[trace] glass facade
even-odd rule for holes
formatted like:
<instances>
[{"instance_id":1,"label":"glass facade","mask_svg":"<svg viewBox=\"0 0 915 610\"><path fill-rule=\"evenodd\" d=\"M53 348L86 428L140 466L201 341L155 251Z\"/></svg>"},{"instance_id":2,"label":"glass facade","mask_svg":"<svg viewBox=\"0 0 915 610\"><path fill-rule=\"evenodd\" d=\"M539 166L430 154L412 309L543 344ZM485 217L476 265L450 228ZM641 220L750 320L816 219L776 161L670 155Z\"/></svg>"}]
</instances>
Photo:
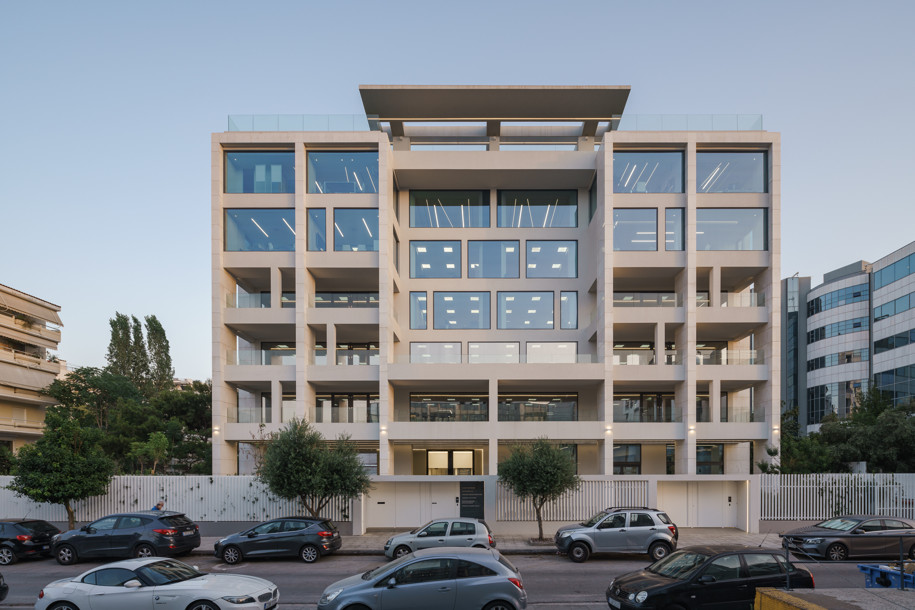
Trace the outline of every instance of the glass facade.
<instances>
[{"instance_id":1,"label":"glass facade","mask_svg":"<svg viewBox=\"0 0 915 610\"><path fill-rule=\"evenodd\" d=\"M330 151L326 152L307 152L307 193L337 194L348 193L378 193L378 152L361 152Z\"/></svg>"},{"instance_id":2,"label":"glass facade","mask_svg":"<svg viewBox=\"0 0 915 610\"><path fill-rule=\"evenodd\" d=\"M498 207L498 227L537 228L578 227L577 190L533 190L531 191L500 191Z\"/></svg>"},{"instance_id":3,"label":"glass facade","mask_svg":"<svg viewBox=\"0 0 915 610\"><path fill-rule=\"evenodd\" d=\"M858 318L845 320L808 331L807 336L807 343L810 344L824 339L868 330L870 322L869 317L862 317Z\"/></svg>"},{"instance_id":4,"label":"glass facade","mask_svg":"<svg viewBox=\"0 0 915 610\"><path fill-rule=\"evenodd\" d=\"M295 250L295 211L291 209L274 209L257 208L253 209L225 209L224 246L226 251L286 251L291 252Z\"/></svg>"},{"instance_id":5,"label":"glass facade","mask_svg":"<svg viewBox=\"0 0 915 610\"><path fill-rule=\"evenodd\" d=\"M891 283L915 273L915 252L890 265L873 273L874 279L875 289L879 289Z\"/></svg>"},{"instance_id":6,"label":"glass facade","mask_svg":"<svg viewBox=\"0 0 915 610\"><path fill-rule=\"evenodd\" d=\"M412 342L410 345L410 362L417 364L460 364L462 359L460 342Z\"/></svg>"},{"instance_id":7,"label":"glass facade","mask_svg":"<svg viewBox=\"0 0 915 610\"><path fill-rule=\"evenodd\" d=\"M665 250L670 251L684 251L685 216L684 218L684 208L667 208L665 211Z\"/></svg>"},{"instance_id":8,"label":"glass facade","mask_svg":"<svg viewBox=\"0 0 915 610\"><path fill-rule=\"evenodd\" d=\"M613 251L657 251L657 209L627 209L613 209Z\"/></svg>"},{"instance_id":9,"label":"glass facade","mask_svg":"<svg viewBox=\"0 0 915 610\"><path fill-rule=\"evenodd\" d=\"M904 312L909 310L915 308L915 293L911 293L902 296L896 299L874 309L874 318L875 322Z\"/></svg>"},{"instance_id":10,"label":"glass facade","mask_svg":"<svg viewBox=\"0 0 915 610\"><path fill-rule=\"evenodd\" d=\"M316 292L314 299L314 306L317 308L342 308L346 309L355 308L378 308L379 304L379 296L377 292Z\"/></svg>"},{"instance_id":11,"label":"glass facade","mask_svg":"<svg viewBox=\"0 0 915 610\"><path fill-rule=\"evenodd\" d=\"M862 284L833 291L822 296L812 299L807 302L807 315L808 317L827 310L844 305L857 302L866 301L869 299L869 284Z\"/></svg>"},{"instance_id":12,"label":"glass facade","mask_svg":"<svg viewBox=\"0 0 915 610\"><path fill-rule=\"evenodd\" d=\"M894 405L898 405L907 403L915 397L915 365L908 365L881 372L875 373L875 383L876 389L889 394L892 398Z\"/></svg>"},{"instance_id":13,"label":"glass facade","mask_svg":"<svg viewBox=\"0 0 915 610\"><path fill-rule=\"evenodd\" d=\"M578 274L577 263L577 241L572 240L558 241L537 241L529 240L525 243L527 248L526 265L526 278L576 278Z\"/></svg>"},{"instance_id":14,"label":"glass facade","mask_svg":"<svg viewBox=\"0 0 915 610\"><path fill-rule=\"evenodd\" d=\"M520 241L510 241L468 241L468 278L518 278L520 261Z\"/></svg>"},{"instance_id":15,"label":"glass facade","mask_svg":"<svg viewBox=\"0 0 915 610\"><path fill-rule=\"evenodd\" d=\"M879 354L887 351L906 346L910 344L915 344L915 329L910 329L886 338L879 339L874 342L874 353Z\"/></svg>"},{"instance_id":16,"label":"glass facade","mask_svg":"<svg viewBox=\"0 0 915 610\"><path fill-rule=\"evenodd\" d=\"M704 445L696 444L696 474L724 474L724 444L710 444Z\"/></svg>"},{"instance_id":17,"label":"glass facade","mask_svg":"<svg viewBox=\"0 0 915 610\"><path fill-rule=\"evenodd\" d=\"M326 210L322 208L309 208L307 222L307 251L326 251Z\"/></svg>"},{"instance_id":18,"label":"glass facade","mask_svg":"<svg viewBox=\"0 0 915 610\"><path fill-rule=\"evenodd\" d=\"M458 191L410 191L410 226L418 228L489 228L490 221L489 191Z\"/></svg>"},{"instance_id":19,"label":"glass facade","mask_svg":"<svg viewBox=\"0 0 915 610\"><path fill-rule=\"evenodd\" d=\"M622 445L614 445L613 450L613 475L637 475L641 474L641 445L635 444L624 444Z\"/></svg>"},{"instance_id":20,"label":"glass facade","mask_svg":"<svg viewBox=\"0 0 915 610\"><path fill-rule=\"evenodd\" d=\"M410 292L410 328L417 330L427 330L427 292Z\"/></svg>"},{"instance_id":21,"label":"glass facade","mask_svg":"<svg viewBox=\"0 0 915 610\"><path fill-rule=\"evenodd\" d=\"M225 153L225 193L294 193L295 175L295 155L293 151L274 151L252 152L230 151Z\"/></svg>"},{"instance_id":22,"label":"glass facade","mask_svg":"<svg viewBox=\"0 0 915 610\"><path fill-rule=\"evenodd\" d=\"M807 388L807 425L819 424L827 414L834 414L840 419L849 416L857 401L857 394L863 390L863 380L853 380L842 382L836 382Z\"/></svg>"},{"instance_id":23,"label":"glass facade","mask_svg":"<svg viewBox=\"0 0 915 610\"><path fill-rule=\"evenodd\" d=\"M553 329L553 292L498 292L498 329Z\"/></svg>"},{"instance_id":24,"label":"glass facade","mask_svg":"<svg viewBox=\"0 0 915 610\"><path fill-rule=\"evenodd\" d=\"M498 417L499 421L578 421L578 394L499 394Z\"/></svg>"},{"instance_id":25,"label":"glass facade","mask_svg":"<svg viewBox=\"0 0 915 610\"><path fill-rule=\"evenodd\" d=\"M316 394L316 406L315 423L379 423L379 398L377 394Z\"/></svg>"},{"instance_id":26,"label":"glass facade","mask_svg":"<svg viewBox=\"0 0 915 610\"><path fill-rule=\"evenodd\" d=\"M352 209L334 209L334 226L335 232L334 247L335 251L378 251L378 210L374 208L356 208Z\"/></svg>"},{"instance_id":27,"label":"glass facade","mask_svg":"<svg viewBox=\"0 0 915 610\"><path fill-rule=\"evenodd\" d=\"M768 182L767 152L763 151L697 151L696 158L697 193L766 193Z\"/></svg>"},{"instance_id":28,"label":"glass facade","mask_svg":"<svg viewBox=\"0 0 915 610\"><path fill-rule=\"evenodd\" d=\"M410 393L410 421L417 422L488 421L488 394L424 394Z\"/></svg>"},{"instance_id":29,"label":"glass facade","mask_svg":"<svg viewBox=\"0 0 915 610\"><path fill-rule=\"evenodd\" d=\"M578 296L577 292L571 291L564 291L560 293L560 329L578 329Z\"/></svg>"},{"instance_id":30,"label":"glass facade","mask_svg":"<svg viewBox=\"0 0 915 610\"><path fill-rule=\"evenodd\" d=\"M461 278L461 241L410 241L410 278Z\"/></svg>"},{"instance_id":31,"label":"glass facade","mask_svg":"<svg viewBox=\"0 0 915 610\"><path fill-rule=\"evenodd\" d=\"M862 362L867 362L869 359L869 349L863 348L835 353L811 359L807 361L807 370L808 372L838 365Z\"/></svg>"},{"instance_id":32,"label":"glass facade","mask_svg":"<svg viewBox=\"0 0 915 610\"><path fill-rule=\"evenodd\" d=\"M562 363L573 364L577 362L577 342L527 342L526 347L526 362L529 364L542 363L555 364Z\"/></svg>"},{"instance_id":33,"label":"glass facade","mask_svg":"<svg viewBox=\"0 0 915 610\"><path fill-rule=\"evenodd\" d=\"M520 363L520 344L517 342L468 342L468 362L474 364L513 363Z\"/></svg>"},{"instance_id":34,"label":"glass facade","mask_svg":"<svg viewBox=\"0 0 915 610\"><path fill-rule=\"evenodd\" d=\"M435 329L490 329L490 292L435 292L433 316Z\"/></svg>"},{"instance_id":35,"label":"glass facade","mask_svg":"<svg viewBox=\"0 0 915 610\"><path fill-rule=\"evenodd\" d=\"M698 208L696 212L696 250L726 251L767 250L767 209L745 208Z\"/></svg>"},{"instance_id":36,"label":"glass facade","mask_svg":"<svg viewBox=\"0 0 915 610\"><path fill-rule=\"evenodd\" d=\"M616 393L613 398L613 422L643 422L652 423L673 422L681 420L681 414L675 403L674 394L670 393Z\"/></svg>"},{"instance_id":37,"label":"glass facade","mask_svg":"<svg viewBox=\"0 0 915 610\"><path fill-rule=\"evenodd\" d=\"M661 152L645 151L614 151L613 156L614 178L614 193L684 193L684 153L680 151L665 151Z\"/></svg>"}]
</instances>

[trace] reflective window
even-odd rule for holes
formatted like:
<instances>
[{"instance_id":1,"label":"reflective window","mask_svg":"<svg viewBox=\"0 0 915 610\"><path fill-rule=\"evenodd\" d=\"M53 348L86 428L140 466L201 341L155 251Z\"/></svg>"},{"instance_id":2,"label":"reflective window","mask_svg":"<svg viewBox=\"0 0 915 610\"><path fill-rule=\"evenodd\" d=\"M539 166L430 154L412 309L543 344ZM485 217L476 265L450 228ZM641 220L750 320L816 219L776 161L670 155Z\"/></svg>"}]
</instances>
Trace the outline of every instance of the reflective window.
<instances>
[{"instance_id":1,"label":"reflective window","mask_svg":"<svg viewBox=\"0 0 915 610\"><path fill-rule=\"evenodd\" d=\"M906 257L881 269L874 272L874 277L875 289L881 288L891 283L915 273L915 252Z\"/></svg>"},{"instance_id":2,"label":"reflective window","mask_svg":"<svg viewBox=\"0 0 915 610\"><path fill-rule=\"evenodd\" d=\"M379 419L379 396L375 394L316 394L315 423L377 423Z\"/></svg>"},{"instance_id":3,"label":"reflective window","mask_svg":"<svg viewBox=\"0 0 915 610\"><path fill-rule=\"evenodd\" d=\"M420 228L486 228L490 226L489 202L489 191L410 191L410 226Z\"/></svg>"},{"instance_id":4,"label":"reflective window","mask_svg":"<svg viewBox=\"0 0 915 610\"><path fill-rule=\"evenodd\" d=\"M335 234L334 247L335 251L378 251L378 210L375 208L357 209L335 209L334 214L334 226Z\"/></svg>"},{"instance_id":5,"label":"reflective window","mask_svg":"<svg viewBox=\"0 0 915 610\"><path fill-rule=\"evenodd\" d=\"M637 475L641 474L641 445L637 444L624 444L622 445L614 445L613 462L613 474L618 475Z\"/></svg>"},{"instance_id":6,"label":"reflective window","mask_svg":"<svg viewBox=\"0 0 915 610\"><path fill-rule=\"evenodd\" d=\"M741 151L735 152L709 151L705 152L699 151L696 156L697 193L767 193L767 153L763 151Z\"/></svg>"},{"instance_id":7,"label":"reflective window","mask_svg":"<svg viewBox=\"0 0 915 610\"><path fill-rule=\"evenodd\" d=\"M345 193L378 193L378 152L340 152L307 152L307 192L328 194Z\"/></svg>"},{"instance_id":8,"label":"reflective window","mask_svg":"<svg viewBox=\"0 0 915 610\"><path fill-rule=\"evenodd\" d=\"M488 395L484 394L420 394L410 393L410 421L488 421Z\"/></svg>"},{"instance_id":9,"label":"reflective window","mask_svg":"<svg viewBox=\"0 0 915 610\"><path fill-rule=\"evenodd\" d=\"M753 250L767 250L767 209L699 208L696 212L696 250L726 251Z\"/></svg>"},{"instance_id":10,"label":"reflective window","mask_svg":"<svg viewBox=\"0 0 915 610\"><path fill-rule=\"evenodd\" d=\"M529 240L525 243L527 247L526 268L526 278L577 278L577 241L572 240L560 241L535 241Z\"/></svg>"},{"instance_id":11,"label":"reflective window","mask_svg":"<svg viewBox=\"0 0 915 610\"><path fill-rule=\"evenodd\" d=\"M553 329L553 292L498 292L499 311L498 316L498 329Z\"/></svg>"},{"instance_id":12,"label":"reflective window","mask_svg":"<svg viewBox=\"0 0 915 610\"><path fill-rule=\"evenodd\" d=\"M869 317L861 317L852 319L844 320L808 331L807 336L807 343L810 344L824 339L868 330L870 326L870 321Z\"/></svg>"},{"instance_id":13,"label":"reflective window","mask_svg":"<svg viewBox=\"0 0 915 610\"><path fill-rule=\"evenodd\" d=\"M533 191L499 191L498 227L536 228L577 227L577 190L535 190Z\"/></svg>"},{"instance_id":14,"label":"reflective window","mask_svg":"<svg viewBox=\"0 0 915 610\"><path fill-rule=\"evenodd\" d=\"M703 445L697 443L696 450L696 474L724 474L724 453L723 444Z\"/></svg>"},{"instance_id":15,"label":"reflective window","mask_svg":"<svg viewBox=\"0 0 915 610\"><path fill-rule=\"evenodd\" d=\"M240 152L230 151L225 153L225 193L294 193L295 174L294 176L295 158L294 152Z\"/></svg>"},{"instance_id":16,"label":"reflective window","mask_svg":"<svg viewBox=\"0 0 915 610\"><path fill-rule=\"evenodd\" d=\"M307 251L326 251L326 210L322 208L308 208L307 245Z\"/></svg>"},{"instance_id":17,"label":"reflective window","mask_svg":"<svg viewBox=\"0 0 915 610\"><path fill-rule=\"evenodd\" d=\"M577 421L578 417L577 409L578 403L578 394L541 394L532 393L528 394L499 394L498 417L499 421Z\"/></svg>"},{"instance_id":18,"label":"reflective window","mask_svg":"<svg viewBox=\"0 0 915 610\"><path fill-rule=\"evenodd\" d=\"M461 342L412 342L410 345L410 362L418 364L457 364L461 363Z\"/></svg>"},{"instance_id":19,"label":"reflective window","mask_svg":"<svg viewBox=\"0 0 915 610\"><path fill-rule=\"evenodd\" d=\"M874 308L874 320L877 321L899 314L903 313L915 307L915 292L902 296L881 306Z\"/></svg>"},{"instance_id":20,"label":"reflective window","mask_svg":"<svg viewBox=\"0 0 915 610\"><path fill-rule=\"evenodd\" d=\"M637 152L615 151L613 155L614 179L614 193L684 193L683 181L684 155L682 151L659 152Z\"/></svg>"},{"instance_id":21,"label":"reflective window","mask_svg":"<svg viewBox=\"0 0 915 610\"><path fill-rule=\"evenodd\" d=\"M657 251L657 209L613 209L613 237L614 251Z\"/></svg>"},{"instance_id":22,"label":"reflective window","mask_svg":"<svg viewBox=\"0 0 915 610\"><path fill-rule=\"evenodd\" d=\"M427 292L410 292L410 329L424 330L427 329Z\"/></svg>"},{"instance_id":23,"label":"reflective window","mask_svg":"<svg viewBox=\"0 0 915 610\"><path fill-rule=\"evenodd\" d=\"M589 190L589 223L596 213L598 204L597 197L597 180L595 179L592 183L591 187Z\"/></svg>"},{"instance_id":24,"label":"reflective window","mask_svg":"<svg viewBox=\"0 0 915 610\"><path fill-rule=\"evenodd\" d=\"M506 363L520 363L520 344L517 342L468 342L468 362L475 364Z\"/></svg>"},{"instance_id":25,"label":"reflective window","mask_svg":"<svg viewBox=\"0 0 915 610\"><path fill-rule=\"evenodd\" d=\"M911 344L915 344L915 328L895 334L895 335L874 341L874 350L875 354L880 354L887 351L903 347ZM862 350L866 352L868 350ZM809 362L808 369L809 370Z\"/></svg>"},{"instance_id":26,"label":"reflective window","mask_svg":"<svg viewBox=\"0 0 915 610\"><path fill-rule=\"evenodd\" d=\"M410 241L410 278L461 278L461 241Z\"/></svg>"},{"instance_id":27,"label":"reflective window","mask_svg":"<svg viewBox=\"0 0 915 610\"><path fill-rule=\"evenodd\" d=\"M665 250L670 251L680 251L684 250L684 228L685 224L683 208L667 208L665 211Z\"/></svg>"},{"instance_id":28,"label":"reflective window","mask_svg":"<svg viewBox=\"0 0 915 610\"><path fill-rule=\"evenodd\" d=\"M287 251L291 252L295 250L295 211L291 209L225 209L225 251Z\"/></svg>"},{"instance_id":29,"label":"reflective window","mask_svg":"<svg viewBox=\"0 0 915 610\"><path fill-rule=\"evenodd\" d=\"M528 342L526 345L526 362L530 364L537 363L567 363L574 364L577 360L577 342Z\"/></svg>"},{"instance_id":30,"label":"reflective window","mask_svg":"<svg viewBox=\"0 0 915 610\"><path fill-rule=\"evenodd\" d=\"M490 292L434 292L434 309L433 313L435 329L490 329Z\"/></svg>"},{"instance_id":31,"label":"reflective window","mask_svg":"<svg viewBox=\"0 0 915 610\"><path fill-rule=\"evenodd\" d=\"M577 292L571 291L564 291L560 293L560 329L578 329L578 305Z\"/></svg>"},{"instance_id":32,"label":"reflective window","mask_svg":"<svg viewBox=\"0 0 915 610\"><path fill-rule=\"evenodd\" d=\"M830 292L807 302L807 315L808 317L833 308L852 303L869 300L870 296L868 283L858 285L844 288Z\"/></svg>"},{"instance_id":33,"label":"reflective window","mask_svg":"<svg viewBox=\"0 0 915 610\"><path fill-rule=\"evenodd\" d=\"M518 241L468 241L468 278L519 278L520 245Z\"/></svg>"}]
</instances>

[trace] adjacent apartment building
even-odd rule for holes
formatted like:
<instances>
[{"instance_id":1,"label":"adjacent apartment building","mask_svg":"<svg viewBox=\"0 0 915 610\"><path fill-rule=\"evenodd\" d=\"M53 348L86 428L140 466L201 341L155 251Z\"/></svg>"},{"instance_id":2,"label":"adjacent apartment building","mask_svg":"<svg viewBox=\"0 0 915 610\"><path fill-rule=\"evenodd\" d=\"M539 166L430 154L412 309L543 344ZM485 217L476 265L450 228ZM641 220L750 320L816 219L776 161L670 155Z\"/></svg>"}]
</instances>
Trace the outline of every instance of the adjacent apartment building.
<instances>
[{"instance_id":1,"label":"adjacent apartment building","mask_svg":"<svg viewBox=\"0 0 915 610\"><path fill-rule=\"evenodd\" d=\"M43 433L45 408L55 401L40 392L51 384L60 372L60 364L50 353L56 350L61 338L59 306L4 285L0 284L0 444L14 451L24 444L36 441Z\"/></svg>"},{"instance_id":2,"label":"adjacent apartment building","mask_svg":"<svg viewBox=\"0 0 915 610\"><path fill-rule=\"evenodd\" d=\"M915 397L915 241L873 263L859 261L825 274L823 283L810 289L810 277L792 277L782 281L786 305L783 344L785 351L783 390L786 408L797 407L802 428L814 431L826 415L847 416L854 407L857 395L871 387L888 393L895 404L907 403Z\"/></svg>"},{"instance_id":3,"label":"adjacent apartment building","mask_svg":"<svg viewBox=\"0 0 915 610\"><path fill-rule=\"evenodd\" d=\"M681 523L729 525L748 520L747 480L768 444L778 445L780 400L779 135L762 129L760 116L640 117L624 114L630 87L511 87L361 86L365 117L231 116L229 131L212 135L212 201L214 474L252 473L260 430L273 431L293 417L306 418L328 438L349 433L375 479L375 490L360 509L365 526L417 525L426 518L460 512L483 496L487 517L496 519L498 465L514 445L546 436L569 452L587 479L651 479L648 502L664 505Z\"/></svg>"}]
</instances>

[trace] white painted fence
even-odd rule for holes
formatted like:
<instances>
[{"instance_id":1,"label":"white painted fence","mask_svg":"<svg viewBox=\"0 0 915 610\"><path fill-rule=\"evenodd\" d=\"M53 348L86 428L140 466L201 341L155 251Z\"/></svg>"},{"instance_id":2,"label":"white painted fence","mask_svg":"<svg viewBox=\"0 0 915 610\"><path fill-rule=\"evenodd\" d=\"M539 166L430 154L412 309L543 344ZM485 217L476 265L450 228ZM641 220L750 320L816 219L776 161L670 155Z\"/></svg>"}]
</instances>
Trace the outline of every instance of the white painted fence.
<instances>
[{"instance_id":1,"label":"white painted fence","mask_svg":"<svg viewBox=\"0 0 915 610\"><path fill-rule=\"evenodd\" d=\"M160 499L165 499L165 509L183 512L194 521L260 521L283 516L308 514L298 501L278 499L272 495L252 476L117 476L112 479L107 495L98 496L74 503L75 516L78 521L91 521L108 514L149 509ZM0 479L0 516L20 517L25 516L58 522L68 520L63 505L38 504L17 495L5 488L13 478L4 475ZM350 504L335 499L321 514L337 521L349 521Z\"/></svg>"},{"instance_id":2,"label":"white painted fence","mask_svg":"<svg viewBox=\"0 0 915 610\"><path fill-rule=\"evenodd\" d=\"M580 488L564 495L554 502L548 503L543 508L543 521L579 521L586 520L602 509L612 506L648 506L648 482L637 480L616 481L612 480L588 480L583 477ZM503 484L499 484L497 492L498 521L536 521L536 513L530 500L522 501Z\"/></svg>"},{"instance_id":3,"label":"white painted fence","mask_svg":"<svg viewBox=\"0 0 915 610\"><path fill-rule=\"evenodd\" d=\"M811 474L807 475L761 475L761 508L760 519L765 520L820 520L843 514L877 514L915 519L915 474Z\"/></svg>"}]
</instances>

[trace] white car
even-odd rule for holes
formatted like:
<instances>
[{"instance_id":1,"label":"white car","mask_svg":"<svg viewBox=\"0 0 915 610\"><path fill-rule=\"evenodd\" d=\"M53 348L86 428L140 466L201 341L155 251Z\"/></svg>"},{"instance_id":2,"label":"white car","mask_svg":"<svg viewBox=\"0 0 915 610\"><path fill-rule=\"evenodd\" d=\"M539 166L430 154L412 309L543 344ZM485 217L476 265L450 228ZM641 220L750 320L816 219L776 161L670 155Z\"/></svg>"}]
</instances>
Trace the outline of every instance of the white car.
<instances>
[{"instance_id":1,"label":"white car","mask_svg":"<svg viewBox=\"0 0 915 610\"><path fill-rule=\"evenodd\" d=\"M275 584L260 578L236 574L228 575L206 574L177 560L152 557L114 562L97 567L72 578L54 581L41 590L34 610L123 610L129 608L154 608L162 610L268 610L277 606L280 595Z\"/></svg>"}]
</instances>

